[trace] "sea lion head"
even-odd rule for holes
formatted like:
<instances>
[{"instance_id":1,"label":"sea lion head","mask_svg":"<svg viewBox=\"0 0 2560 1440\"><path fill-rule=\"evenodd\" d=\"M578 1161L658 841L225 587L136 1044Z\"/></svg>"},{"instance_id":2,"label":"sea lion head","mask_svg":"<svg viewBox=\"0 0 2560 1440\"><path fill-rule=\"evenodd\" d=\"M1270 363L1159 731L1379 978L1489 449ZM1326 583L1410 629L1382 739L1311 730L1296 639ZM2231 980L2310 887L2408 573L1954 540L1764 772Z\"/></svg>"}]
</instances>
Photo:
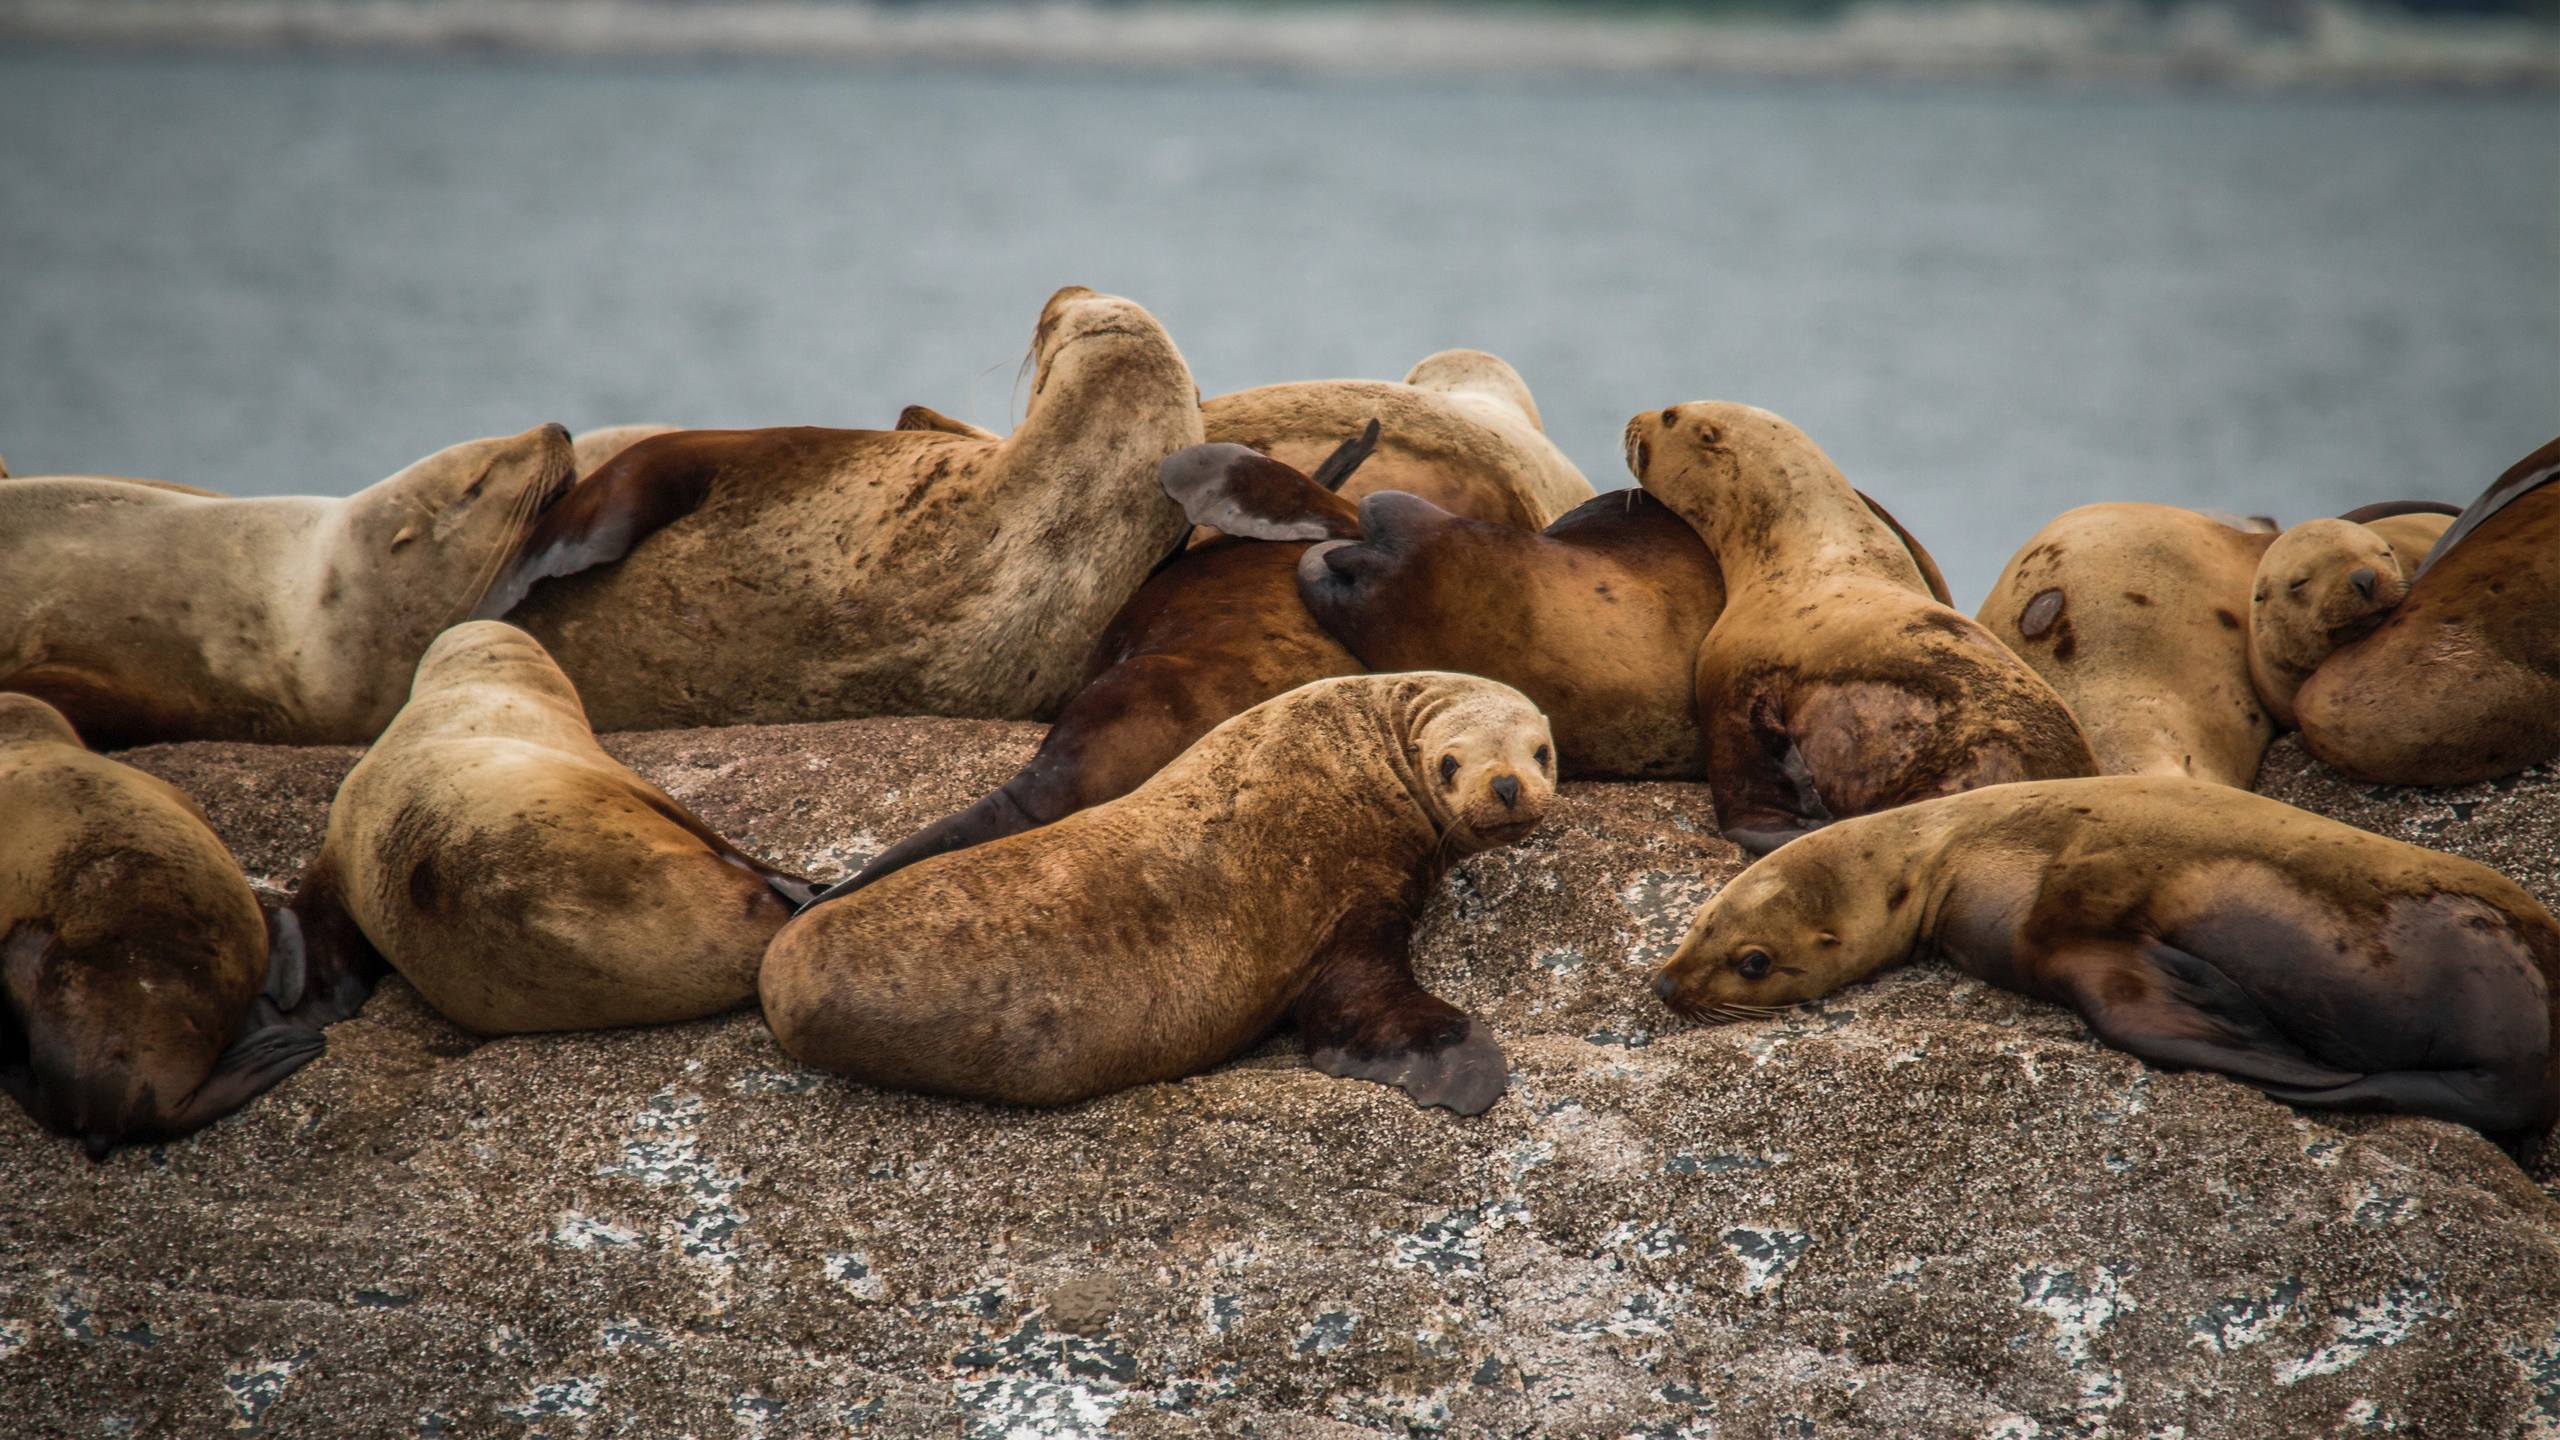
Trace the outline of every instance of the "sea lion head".
<instances>
[{"instance_id":1,"label":"sea lion head","mask_svg":"<svg viewBox=\"0 0 2560 1440\"><path fill-rule=\"evenodd\" d=\"M2364 525L2341 519L2317 519L2293 526L2271 543L2258 564L2252 594L2252 640L2264 661L2283 671L2305 676L2333 651L2375 628L2405 597L2409 588L2400 557L2388 541Z\"/></svg>"},{"instance_id":2,"label":"sea lion head","mask_svg":"<svg viewBox=\"0 0 2560 1440\"><path fill-rule=\"evenodd\" d=\"M1750 867L1701 907L1681 945L1656 974L1652 989L1671 1009L1693 1018L1733 1021L1817 998L1876 970L1892 958L1893 937L1910 935L1912 926L1894 924L1895 914L1918 904L1902 877L1872 865L1856 869L1831 861L1853 838L1854 827L1835 826L1793 839Z\"/></svg>"},{"instance_id":3,"label":"sea lion head","mask_svg":"<svg viewBox=\"0 0 2560 1440\"><path fill-rule=\"evenodd\" d=\"M1029 352L1033 373L1030 404L1035 408L1062 385L1071 392L1078 380L1132 363L1151 368L1173 367L1187 381L1188 371L1167 331L1149 312L1131 300L1070 285L1055 292L1042 310ZM1196 410L1196 387L1191 391Z\"/></svg>"},{"instance_id":4,"label":"sea lion head","mask_svg":"<svg viewBox=\"0 0 2560 1440\"><path fill-rule=\"evenodd\" d=\"M1543 432L1542 418L1525 380L1507 361L1486 351L1461 348L1440 351L1415 364L1403 380L1406 385L1436 392L1480 398L1514 410L1533 428Z\"/></svg>"},{"instance_id":5,"label":"sea lion head","mask_svg":"<svg viewBox=\"0 0 2560 1440\"><path fill-rule=\"evenodd\" d=\"M35 696L15 693L0 693L0 745L31 743L60 743L79 746L81 742L74 729L57 709Z\"/></svg>"},{"instance_id":6,"label":"sea lion head","mask_svg":"<svg viewBox=\"0 0 2560 1440\"><path fill-rule=\"evenodd\" d=\"M1416 777L1416 794L1437 831L1462 854L1517 842L1539 822L1555 791L1556 757L1547 719L1526 696L1508 686L1471 676L1424 672L1409 677L1401 728L1408 760Z\"/></svg>"}]
</instances>

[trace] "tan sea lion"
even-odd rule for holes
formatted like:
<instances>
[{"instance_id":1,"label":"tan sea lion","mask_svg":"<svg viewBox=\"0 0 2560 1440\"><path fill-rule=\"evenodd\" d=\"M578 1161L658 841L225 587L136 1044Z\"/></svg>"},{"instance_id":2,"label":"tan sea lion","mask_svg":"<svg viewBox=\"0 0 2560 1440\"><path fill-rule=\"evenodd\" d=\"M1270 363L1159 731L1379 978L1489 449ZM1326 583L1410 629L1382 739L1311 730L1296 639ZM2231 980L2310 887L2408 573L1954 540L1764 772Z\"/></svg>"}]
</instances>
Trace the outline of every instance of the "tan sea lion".
<instances>
[{"instance_id":1,"label":"tan sea lion","mask_svg":"<svg viewBox=\"0 0 2560 1440\"><path fill-rule=\"evenodd\" d=\"M482 1035L649 1024L697 1018L747 1003L764 946L814 887L744 855L673 798L609 757L596 743L571 683L536 640L513 626L487 621L462 624L438 638L419 665L411 699L342 784L331 806L325 840L295 901L316 955L341 968L360 969L377 954L449 1018Z\"/></svg>"},{"instance_id":2,"label":"tan sea lion","mask_svg":"<svg viewBox=\"0 0 2560 1440\"><path fill-rule=\"evenodd\" d=\"M2096 762L2069 710L2046 682L1980 625L1933 598L1910 548L1869 509L1812 440L1777 415L1742 404L1698 402L1634 416L1625 434L1630 468L1645 489L1691 524L1718 562L1727 602L1697 655L1696 691L1718 821L1728 840L1756 852L1838 818L1985 785L2094 773Z\"/></svg>"},{"instance_id":3,"label":"tan sea lion","mask_svg":"<svg viewBox=\"0 0 2560 1440\"><path fill-rule=\"evenodd\" d=\"M558 425L445 449L350 497L224 498L106 478L29 476L0 485L0 689L36 695L59 709L93 747L194 739L313 744L369 741L399 708L409 674L435 634L470 612L501 567L572 480L572 443Z\"/></svg>"},{"instance_id":4,"label":"tan sea lion","mask_svg":"<svg viewBox=\"0 0 2560 1440\"><path fill-rule=\"evenodd\" d=\"M2254 685L2279 729L2295 729L2293 699L2301 686L2331 652L2369 632L2406 597L2412 572L2458 512L2423 501L2364 507L2339 518L2308 521L2289 529L2268 548L2255 573L2251 601L2250 667Z\"/></svg>"},{"instance_id":5,"label":"tan sea lion","mask_svg":"<svg viewBox=\"0 0 2560 1440\"><path fill-rule=\"evenodd\" d=\"M1154 482L1158 462L1201 437L1196 387L1174 342L1144 309L1126 300L1071 286L1048 301L1035 334L1033 390L1024 424L1003 441L933 430L776 429L673 432L634 444L576 487L491 590L480 616L509 618L541 639L576 683L599 730L818 720L877 714L1046 718L1072 695L1093 640L1183 531L1179 513Z\"/></svg>"},{"instance_id":6,"label":"tan sea lion","mask_svg":"<svg viewBox=\"0 0 2560 1440\"><path fill-rule=\"evenodd\" d=\"M299 939L288 922L272 933L255 894L196 806L168 783L86 750L61 714L29 695L0 695L0 990L0 1086L46 1129L81 1140L94 1160L119 1143L183 1136L241 1107L322 1051L318 1027L283 1017L304 1001Z\"/></svg>"},{"instance_id":7,"label":"tan sea lion","mask_svg":"<svg viewBox=\"0 0 2560 1440\"><path fill-rule=\"evenodd\" d=\"M2249 628L2251 577L2277 537L2240 528L2207 513L2154 503L2106 503L2072 508L2045 525L2008 562L1977 614L1978 622L2042 676L2069 706L2104 773L2183 775L2248 789L2276 728L2252 683Z\"/></svg>"},{"instance_id":8,"label":"tan sea lion","mask_svg":"<svg viewBox=\"0 0 2560 1440\"><path fill-rule=\"evenodd\" d=\"M1979 979L2078 1010L2102 1040L2161 1066L2220 1070L2293 1104L2322 1108L2378 1108L2453 1120L2495 1135L2546 1128L2560 1110L2551 1003L2560 980L2560 923L2515 883L2477 863L2391 840L2242 791L2181 778L2141 776L2002 785L1845 822L1792 842L1746 870L1706 904L1654 986L1667 1003L1689 1016L1732 1018L1811 1000L1917 953L1936 951Z\"/></svg>"},{"instance_id":9,"label":"tan sea lion","mask_svg":"<svg viewBox=\"0 0 2560 1440\"><path fill-rule=\"evenodd\" d=\"M2560 756L2560 455L2558 438L2506 470L2442 535L2420 564L2406 598L2373 632L2329 655L2295 696L2296 720L2311 753L2352 776L2397 784L2454 784L2499 777Z\"/></svg>"},{"instance_id":10,"label":"tan sea lion","mask_svg":"<svg viewBox=\"0 0 2560 1440\"><path fill-rule=\"evenodd\" d=\"M878 1085L1020 1104L1052 1105L1195 1073L1235 1056L1286 1017L1294 1020L1319 1071L1400 1085L1419 1103L1477 1115L1501 1094L1507 1067L1487 1030L1415 983L1406 949L1414 919L1451 860L1523 837L1552 797L1554 753L1544 720L1518 691L1473 677L1425 673L1328 679L1293 690L1221 724L1135 792L1039 829L921 862L850 895L808 908L775 938L760 976L765 1014L782 1046L800 1060Z\"/></svg>"},{"instance_id":11,"label":"tan sea lion","mask_svg":"<svg viewBox=\"0 0 2560 1440\"><path fill-rule=\"evenodd\" d=\"M1214 397L1201 405L1207 441L1245 446L1302 472L1312 471L1340 441L1375 420L1384 432L1378 452L1340 492L1349 502L1386 489L1416 494L1455 512L1535 531L1593 496L1593 487L1545 435L1534 400L1518 373L1497 357L1477 350L1448 350L1420 361L1400 385L1359 379L1276 384Z\"/></svg>"}]
</instances>

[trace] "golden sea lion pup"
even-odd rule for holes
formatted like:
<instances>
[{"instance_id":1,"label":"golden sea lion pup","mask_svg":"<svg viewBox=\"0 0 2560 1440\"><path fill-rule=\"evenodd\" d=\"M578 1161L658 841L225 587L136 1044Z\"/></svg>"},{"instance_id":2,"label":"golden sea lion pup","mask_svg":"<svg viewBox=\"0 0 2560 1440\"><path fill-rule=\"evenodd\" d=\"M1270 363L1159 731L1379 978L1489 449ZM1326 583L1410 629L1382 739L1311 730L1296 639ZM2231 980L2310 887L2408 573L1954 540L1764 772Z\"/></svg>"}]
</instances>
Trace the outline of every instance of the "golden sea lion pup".
<instances>
[{"instance_id":1,"label":"golden sea lion pup","mask_svg":"<svg viewBox=\"0 0 2560 1440\"><path fill-rule=\"evenodd\" d=\"M1379 450L1340 493L1350 502L1385 489L1417 494L1455 512L1535 531L1593 496L1591 484L1546 437L1528 387L1508 364L1484 351L1449 350L1424 359L1399 384L1362 380L1297 382L1260 387L1208 399L1201 407L1208 441L1241 445L1301 471L1312 471L1340 441L1375 420L1384 432Z\"/></svg>"},{"instance_id":2,"label":"golden sea lion pup","mask_svg":"<svg viewBox=\"0 0 2560 1440\"><path fill-rule=\"evenodd\" d=\"M81 1140L94 1160L122 1142L181 1137L242 1106L320 1053L324 1043L316 1026L282 1018L303 1001L300 949L289 922L272 933L254 893L193 802L167 783L86 750L61 715L32 696L0 695L0 981L0 1086L46 1129Z\"/></svg>"},{"instance_id":3,"label":"golden sea lion pup","mask_svg":"<svg viewBox=\"0 0 2560 1440\"><path fill-rule=\"evenodd\" d=\"M2205 512L2150 503L2106 503L2072 508L2044 526L2009 561L1976 616L1980 624L2042 676L2070 707L2103 773L2184 775L2246 789L2276 728L2252 683L2249 620L2252 577L2276 538L2272 533L2244 530Z\"/></svg>"},{"instance_id":4,"label":"golden sea lion pup","mask_svg":"<svg viewBox=\"0 0 2560 1440\"><path fill-rule=\"evenodd\" d=\"M536 640L503 622L469 622L440 636L419 665L410 701L343 782L330 808L326 838L295 901L316 957L351 970L379 955L444 1015L481 1034L639 1025L698 1018L747 1003L764 946L813 887L745 856L674 799L608 756L596 743L571 683Z\"/></svg>"},{"instance_id":5,"label":"golden sea lion pup","mask_svg":"<svg viewBox=\"0 0 2560 1440\"><path fill-rule=\"evenodd\" d=\"M808 908L776 937L760 977L765 1014L782 1046L800 1060L878 1085L1019 1104L1057 1104L1195 1073L1231 1058L1285 1019L1294 1019L1317 1070L1402 1086L1418 1103L1481 1114L1504 1089L1507 1066L1486 1028L1416 984L1407 953L1413 921L1451 860L1523 837L1553 794L1553 749L1544 720L1519 692L1475 677L1425 673L1329 679L1299 688L1222 723L1134 793L1039 829L924 861L848 896Z\"/></svg>"},{"instance_id":6,"label":"golden sea lion pup","mask_svg":"<svg viewBox=\"0 0 2560 1440\"><path fill-rule=\"evenodd\" d=\"M2269 547L2255 572L2251 604L2250 666L2254 684L2279 729L2295 729L2293 699L2299 688L2331 652L2374 629L2406 597L2411 573L2458 513L2451 507L2419 502L2397 502L2351 512L2345 517L2307 521L2288 530Z\"/></svg>"},{"instance_id":7,"label":"golden sea lion pup","mask_svg":"<svg viewBox=\"0 0 2560 1440\"><path fill-rule=\"evenodd\" d=\"M1976 978L2078 1010L2102 1040L2160 1066L2220 1070L2299 1106L2383 1109L2447 1119L2499 1135L2548 1127L2560 1102L2551 1008L2560 972L2560 924L2524 890L2483 865L2371 834L2247 792L2180 778L2144 776L2003 785L1849 821L1792 842L1746 870L1706 904L1654 986L1667 1003L1689 1015L1731 1018L1812 1000L1915 954L1936 951Z\"/></svg>"},{"instance_id":8,"label":"golden sea lion pup","mask_svg":"<svg viewBox=\"0 0 2560 1440\"><path fill-rule=\"evenodd\" d=\"M2560 438L2509 469L2448 528L2420 564L2406 598L2373 632L2328 656L2295 696L2296 721L2312 754L2352 776L2397 784L2453 784L2496 778L2560 756Z\"/></svg>"},{"instance_id":9,"label":"golden sea lion pup","mask_svg":"<svg viewBox=\"0 0 2560 1440\"><path fill-rule=\"evenodd\" d=\"M505 437L445 449L350 497L220 498L120 480L31 476L0 485L0 688L45 698L95 747L210 738L310 745L369 741L398 709L416 660L439 631L469 613L499 570L572 479L572 443L557 424Z\"/></svg>"},{"instance_id":10,"label":"golden sea lion pup","mask_svg":"<svg viewBox=\"0 0 2560 1440\"><path fill-rule=\"evenodd\" d=\"M479 615L509 618L541 639L574 679L599 730L818 720L877 714L1029 718L1050 716L1074 691L1093 639L1182 533L1181 515L1155 484L1158 463L1201 437L1196 387L1174 342L1145 310L1129 301L1070 286L1047 302L1034 338L1035 378L1024 424L1003 441L931 429L868 431L804 428L672 432L630 446L576 488L493 587Z\"/></svg>"},{"instance_id":11,"label":"golden sea lion pup","mask_svg":"<svg viewBox=\"0 0 2560 1440\"><path fill-rule=\"evenodd\" d=\"M1994 783L2093 774L2096 762L2069 710L2046 682L1980 625L1933 598L1911 550L1860 498L1811 439L1777 415L1737 403L1695 402L1633 417L1625 435L1630 468L1644 489L1690 523L1719 563L1727 602L1697 655L1696 702L1708 743L1709 779L1722 832L1745 850L1762 851L1835 819Z\"/></svg>"}]
</instances>

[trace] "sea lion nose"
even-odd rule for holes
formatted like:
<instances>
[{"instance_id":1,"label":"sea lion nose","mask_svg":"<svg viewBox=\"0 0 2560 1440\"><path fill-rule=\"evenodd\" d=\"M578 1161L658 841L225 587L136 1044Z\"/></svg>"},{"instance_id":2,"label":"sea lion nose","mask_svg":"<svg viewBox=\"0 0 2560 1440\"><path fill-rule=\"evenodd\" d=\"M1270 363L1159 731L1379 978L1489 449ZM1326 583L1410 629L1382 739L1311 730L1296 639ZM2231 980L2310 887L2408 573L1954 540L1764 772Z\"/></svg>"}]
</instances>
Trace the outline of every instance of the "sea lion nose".
<instances>
[{"instance_id":1,"label":"sea lion nose","mask_svg":"<svg viewBox=\"0 0 2560 1440\"><path fill-rule=\"evenodd\" d=\"M1491 787L1507 809L1514 807L1519 793L1519 783L1516 777L1507 773L1494 779Z\"/></svg>"},{"instance_id":2,"label":"sea lion nose","mask_svg":"<svg viewBox=\"0 0 2560 1440\"><path fill-rule=\"evenodd\" d=\"M1672 1002L1680 988L1668 969L1657 973L1652 983L1651 989L1658 999L1666 1003Z\"/></svg>"},{"instance_id":3,"label":"sea lion nose","mask_svg":"<svg viewBox=\"0 0 2560 1440\"><path fill-rule=\"evenodd\" d=\"M2363 598L2370 600L2374 597L2375 589L2378 578L2376 571L2370 568L2357 568L2349 576L2350 583Z\"/></svg>"}]
</instances>

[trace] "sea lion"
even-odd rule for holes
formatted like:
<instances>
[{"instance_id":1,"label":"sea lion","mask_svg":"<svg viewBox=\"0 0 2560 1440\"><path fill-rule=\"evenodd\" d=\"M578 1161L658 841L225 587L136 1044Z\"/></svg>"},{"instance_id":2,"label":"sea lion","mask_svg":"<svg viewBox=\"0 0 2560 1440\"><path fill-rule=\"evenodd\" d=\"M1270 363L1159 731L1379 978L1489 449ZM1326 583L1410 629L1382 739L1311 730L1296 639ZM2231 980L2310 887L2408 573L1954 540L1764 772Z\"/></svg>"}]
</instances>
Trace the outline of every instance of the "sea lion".
<instances>
[{"instance_id":1,"label":"sea lion","mask_svg":"<svg viewBox=\"0 0 2560 1440\"><path fill-rule=\"evenodd\" d=\"M1359 540L1319 543L1297 567L1300 600L1326 631L1372 670L1443 669L1482 675L1521 689L1548 715L1572 778L1704 779L1708 771L1694 692L1697 651L1724 603L1723 582L1712 557L1689 524L1639 489L1596 495L1537 533L1454 514L1422 498L1395 492L1374 492L1359 504ZM1941 601L1945 585L1932 559L1874 501L1859 497L1904 540Z\"/></svg>"},{"instance_id":2,"label":"sea lion","mask_svg":"<svg viewBox=\"0 0 2560 1440\"><path fill-rule=\"evenodd\" d=\"M582 478L590 475L623 451L642 440L673 432L680 427L646 422L625 424L580 432L572 439L576 475Z\"/></svg>"},{"instance_id":3,"label":"sea lion","mask_svg":"<svg viewBox=\"0 0 2560 1440\"><path fill-rule=\"evenodd\" d=\"M299 940L289 922L272 930L253 891L192 800L163 781L88 751L59 712L29 695L0 694L0 916L0 1086L44 1128L81 1140L94 1160L123 1142L181 1137L248 1103L318 1054L325 1045L317 1027L283 1016L304 1002Z\"/></svg>"},{"instance_id":4,"label":"sea lion","mask_svg":"<svg viewBox=\"0 0 2560 1440\"><path fill-rule=\"evenodd\" d=\"M1342 489L1343 499L1355 503L1373 492L1395 490L1420 495L1454 512L1535 531L1593 496L1591 484L1544 434L1535 402L1517 371L1496 356L1473 350L1448 350L1419 361L1401 384L1364 380L1292 381L1209 398L1201 407L1207 441L1242 445L1302 472L1312 471L1340 440L1376 420L1384 434L1379 451Z\"/></svg>"},{"instance_id":5,"label":"sea lion","mask_svg":"<svg viewBox=\"0 0 2560 1440\"><path fill-rule=\"evenodd\" d=\"M814 887L744 855L678 802L607 755L597 744L570 681L535 639L510 625L482 620L440 635L419 664L410 700L341 785L330 808L326 836L295 901L317 957L348 971L386 960L447 1018L484 1035L661 1023L715 1014L751 1000L762 949Z\"/></svg>"},{"instance_id":6,"label":"sea lion","mask_svg":"<svg viewBox=\"0 0 2560 1440\"><path fill-rule=\"evenodd\" d=\"M1656 994L1685 1015L1732 1018L1813 999L1915 954L1934 950L1979 979L2078 1010L2101 1039L2157 1065L2220 1070L2297 1106L2384 1109L2448 1119L2497 1135L2548 1127L2560 1102L2551 1010L2560 971L2560 924L2524 890L2485 866L2372 834L2247 792L2181 778L2139 776L2003 785L1841 823L1788 844L1744 872L1707 903L1655 982Z\"/></svg>"},{"instance_id":7,"label":"sea lion","mask_svg":"<svg viewBox=\"0 0 2560 1440\"><path fill-rule=\"evenodd\" d=\"M1697 656L1696 691L1718 823L1728 839L1754 853L1842 817L1994 783L2092 774L2097 763L2070 712L2051 686L1980 625L1932 597L1910 548L1867 507L1818 447L1797 428L1770 412L1726 402L1696 402L1638 414L1626 428L1627 457L1639 484L1694 527L1720 565L1727 601Z\"/></svg>"},{"instance_id":8,"label":"sea lion","mask_svg":"<svg viewBox=\"0 0 2560 1440\"><path fill-rule=\"evenodd\" d=\"M409 674L435 634L470 611L497 572L572 480L572 443L559 425L544 425L509 438L474 441L439 452L349 497L220 498L108 478L27 477L0 484L0 689L36 695L59 709L90 745L104 748L193 738L307 744L369 741L399 708Z\"/></svg>"},{"instance_id":9,"label":"sea lion","mask_svg":"<svg viewBox=\"0 0 2560 1440\"><path fill-rule=\"evenodd\" d=\"M783 1048L802 1061L878 1085L1018 1104L1052 1105L1194 1073L1233 1057L1285 1018L1293 1018L1319 1071L1400 1085L1419 1103L1477 1115L1501 1094L1507 1066L1486 1028L1417 985L1406 952L1414 919L1451 860L1525 836L1553 795L1553 746L1544 720L1519 692L1475 677L1425 673L1322 679L1223 722L1131 794L1032 831L914 865L846 897L813 905L776 936L760 975L765 1014Z\"/></svg>"},{"instance_id":10,"label":"sea lion","mask_svg":"<svg viewBox=\"0 0 2560 1440\"><path fill-rule=\"evenodd\" d=\"M2441 785L2491 779L2560 756L2560 482L2560 438L2510 467L2446 529L2420 564L2405 599L2373 632L2328 656L2294 697L2297 723L2312 754L2352 776L2389 783Z\"/></svg>"},{"instance_id":11,"label":"sea lion","mask_svg":"<svg viewBox=\"0 0 2560 1440\"><path fill-rule=\"evenodd\" d=\"M2278 727L2295 729L2294 696L2329 653L2369 632L2406 597L2412 571L2452 521L2454 509L2423 502L2393 502L2291 527L2268 548L2255 572L2251 602L2250 665L2253 683Z\"/></svg>"},{"instance_id":12,"label":"sea lion","mask_svg":"<svg viewBox=\"0 0 2560 1440\"><path fill-rule=\"evenodd\" d=\"M617 455L558 506L476 613L515 622L541 639L572 677L598 730L817 720L877 714L1047 718L1073 694L1094 638L1183 531L1182 517L1154 481L1159 461L1202 438L1196 389L1180 353L1155 319L1133 302L1070 286L1047 302L1034 338L1035 374L1025 423L1003 441L933 430L776 429L674 432L642 441Z\"/></svg>"},{"instance_id":13,"label":"sea lion","mask_svg":"<svg viewBox=\"0 0 2560 1440\"><path fill-rule=\"evenodd\" d=\"M2258 564L2277 539L2271 532L2242 530L2206 512L2150 503L2105 503L2074 508L2050 521L2015 552L1975 617L1997 639L2036 670L2070 706L2103 773L2184 775L2246 789L2277 729L2251 680L2250 589Z\"/></svg>"}]
</instances>

